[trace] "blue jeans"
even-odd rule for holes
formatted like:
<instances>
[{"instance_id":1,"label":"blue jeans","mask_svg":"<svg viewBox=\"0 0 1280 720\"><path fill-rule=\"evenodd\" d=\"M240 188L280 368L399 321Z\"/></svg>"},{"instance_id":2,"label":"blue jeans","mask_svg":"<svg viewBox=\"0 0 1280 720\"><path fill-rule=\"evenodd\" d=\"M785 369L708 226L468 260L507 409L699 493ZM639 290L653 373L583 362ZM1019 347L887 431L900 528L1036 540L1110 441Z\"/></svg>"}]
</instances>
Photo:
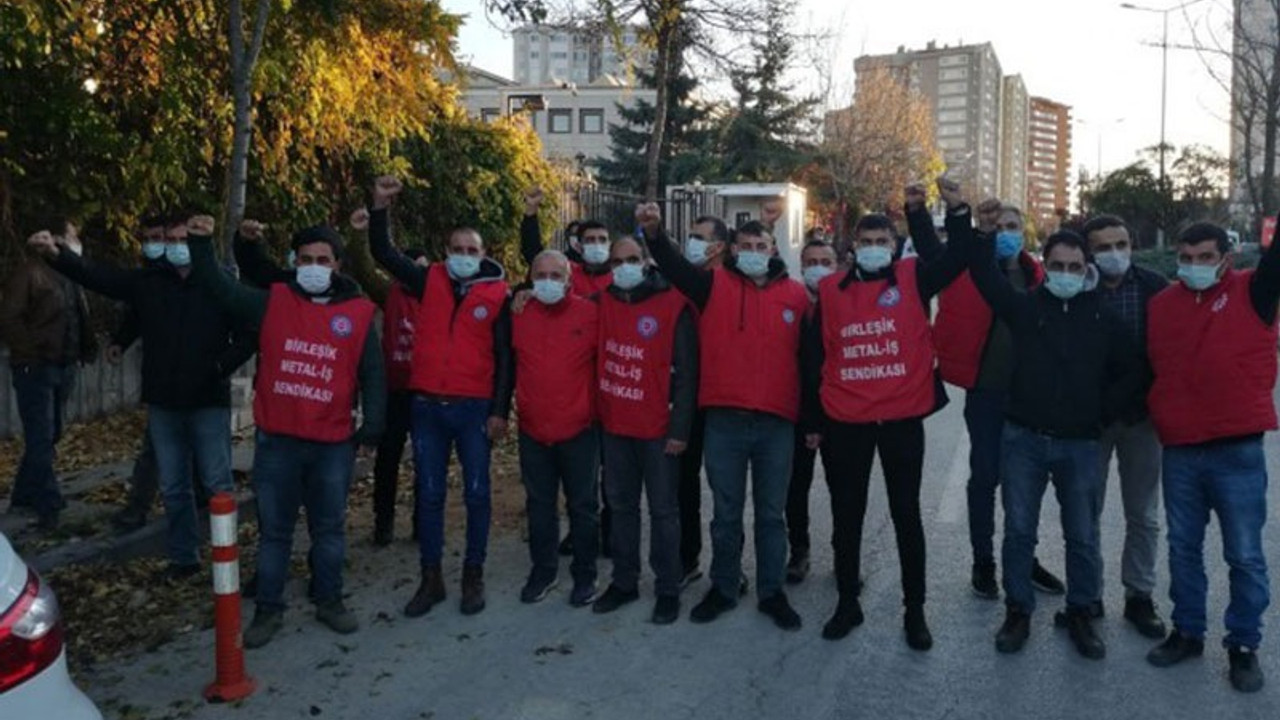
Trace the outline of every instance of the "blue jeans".
<instances>
[{"instance_id":1,"label":"blue jeans","mask_svg":"<svg viewBox=\"0 0 1280 720\"><path fill-rule=\"evenodd\" d=\"M347 498L355 460L355 446L352 442L321 443L257 431L253 474L259 517L260 536L257 563L257 605L259 609L280 610L284 609L283 590L288 576L294 533L299 509L305 505L311 542L308 559L312 567L312 586L317 604L339 600L342 594L342 573L345 555L345 529Z\"/></svg>"},{"instance_id":2,"label":"blue jeans","mask_svg":"<svg viewBox=\"0 0 1280 720\"><path fill-rule=\"evenodd\" d=\"M970 541L975 564L994 563L995 505L999 480L1002 434L1004 423L1004 410L1007 394L1002 391L972 389L966 393L964 417L971 444L969 457L970 475L967 487L967 498Z\"/></svg>"},{"instance_id":3,"label":"blue jeans","mask_svg":"<svg viewBox=\"0 0 1280 720\"><path fill-rule=\"evenodd\" d=\"M1101 481L1099 474L1099 442L1092 439L1066 439L1049 437L1007 421L1003 429L1001 479L1005 526L1003 545L1003 583L1008 605L1030 614L1035 608L1035 593L1031 582L1042 497L1051 478L1061 510L1061 520L1066 547L1067 601L1068 608L1086 608L1100 599L1101 573L1097 550L1097 486Z\"/></svg>"},{"instance_id":4,"label":"blue jeans","mask_svg":"<svg viewBox=\"0 0 1280 720\"><path fill-rule=\"evenodd\" d=\"M782 591L787 557L787 534L785 511L794 445L794 425L783 418L765 413L716 408L707 410L704 453L707 476L713 495L714 506L711 533L713 552L710 576L714 586L725 598L737 598L740 583L744 509L749 466L755 516L754 536L757 560L757 598L766 599Z\"/></svg>"},{"instance_id":5,"label":"blue jeans","mask_svg":"<svg viewBox=\"0 0 1280 720\"><path fill-rule=\"evenodd\" d=\"M23 429L24 451L11 491L11 505L30 507L42 516L58 512L65 504L60 492L54 466L56 444L62 435L64 406L74 386L75 365L36 364L32 365L15 365L11 367L13 385Z\"/></svg>"},{"instance_id":6,"label":"blue jeans","mask_svg":"<svg viewBox=\"0 0 1280 720\"><path fill-rule=\"evenodd\" d=\"M491 514L490 477L491 443L485 427L493 404L488 400L466 400L444 403L415 395L411 409L412 437L416 482L421 567L440 565L443 556L445 507L450 454L456 444L462 471L467 520L465 564L480 566L485 562Z\"/></svg>"},{"instance_id":7,"label":"blue jeans","mask_svg":"<svg viewBox=\"0 0 1280 720\"><path fill-rule=\"evenodd\" d=\"M1230 601L1225 614L1226 646L1256 649L1261 641L1261 618L1269 603L1269 582L1261 535L1266 518L1266 494L1268 479L1261 438L1214 446L1166 447L1163 452L1163 487L1168 527L1169 557L1171 580L1172 619L1176 628L1187 637L1203 638L1206 632L1206 604L1207 582L1204 566L1203 543L1210 512L1216 513L1221 530L1224 557L1230 568Z\"/></svg>"},{"instance_id":8,"label":"blue jeans","mask_svg":"<svg viewBox=\"0 0 1280 720\"><path fill-rule=\"evenodd\" d=\"M226 407L214 407L189 410L172 410L151 406L148 411L148 431L154 451L167 522L169 560L176 565L193 565L199 562L200 532L198 528L191 474L194 461L209 494L234 491L231 469L231 453L230 410Z\"/></svg>"}]
</instances>

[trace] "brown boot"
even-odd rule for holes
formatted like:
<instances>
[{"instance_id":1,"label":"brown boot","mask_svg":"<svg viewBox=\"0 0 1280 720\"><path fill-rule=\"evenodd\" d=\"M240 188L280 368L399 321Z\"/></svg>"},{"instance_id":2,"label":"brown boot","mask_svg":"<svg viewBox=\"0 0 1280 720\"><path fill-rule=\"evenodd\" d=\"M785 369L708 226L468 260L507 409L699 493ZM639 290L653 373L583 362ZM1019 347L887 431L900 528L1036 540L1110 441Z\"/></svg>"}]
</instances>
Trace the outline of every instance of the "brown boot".
<instances>
[{"instance_id":1,"label":"brown boot","mask_svg":"<svg viewBox=\"0 0 1280 720\"><path fill-rule=\"evenodd\" d=\"M440 565L423 567L421 582L413 597L404 608L405 615L412 618L420 617L428 612L432 607L445 599L446 593Z\"/></svg>"},{"instance_id":2,"label":"brown boot","mask_svg":"<svg viewBox=\"0 0 1280 720\"><path fill-rule=\"evenodd\" d=\"M463 615L473 615L482 611L485 607L484 583L483 578L483 566L477 565L465 565L463 570L462 585L462 594L460 609Z\"/></svg>"}]
</instances>

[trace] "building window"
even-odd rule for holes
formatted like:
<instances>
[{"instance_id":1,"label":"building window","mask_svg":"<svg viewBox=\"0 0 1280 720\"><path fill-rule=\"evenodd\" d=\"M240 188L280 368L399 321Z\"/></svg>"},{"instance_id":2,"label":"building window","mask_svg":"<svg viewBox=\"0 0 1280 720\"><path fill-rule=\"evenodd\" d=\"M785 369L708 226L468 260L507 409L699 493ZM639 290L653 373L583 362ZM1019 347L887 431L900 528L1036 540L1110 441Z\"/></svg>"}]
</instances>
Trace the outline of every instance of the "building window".
<instances>
[{"instance_id":1,"label":"building window","mask_svg":"<svg viewBox=\"0 0 1280 720\"><path fill-rule=\"evenodd\" d=\"M604 131L604 109L584 109L579 111L580 128L579 132L583 134L602 134Z\"/></svg>"},{"instance_id":2,"label":"building window","mask_svg":"<svg viewBox=\"0 0 1280 720\"><path fill-rule=\"evenodd\" d=\"M944 67L948 67L960 65L967 65L969 62L969 57L966 55L951 55L949 56L944 56L939 59L939 64Z\"/></svg>"},{"instance_id":3,"label":"building window","mask_svg":"<svg viewBox=\"0 0 1280 720\"><path fill-rule=\"evenodd\" d=\"M937 134L940 137L945 137L963 135L967 134L967 124L939 124Z\"/></svg>"},{"instance_id":4,"label":"building window","mask_svg":"<svg viewBox=\"0 0 1280 720\"><path fill-rule=\"evenodd\" d=\"M960 68L954 68L944 69L940 71L939 76L940 80L944 81L957 80L963 80L968 78L968 69L962 67Z\"/></svg>"},{"instance_id":5,"label":"building window","mask_svg":"<svg viewBox=\"0 0 1280 720\"><path fill-rule=\"evenodd\" d=\"M496 108L483 108L481 112L481 118L483 122L488 123L495 122L501 115L500 109Z\"/></svg>"},{"instance_id":6,"label":"building window","mask_svg":"<svg viewBox=\"0 0 1280 720\"><path fill-rule=\"evenodd\" d=\"M572 132L572 110L568 109L554 109L549 111L548 118L548 132L552 134L568 134Z\"/></svg>"},{"instance_id":7,"label":"building window","mask_svg":"<svg viewBox=\"0 0 1280 720\"><path fill-rule=\"evenodd\" d=\"M938 113L938 120L940 123L953 122L963 122L967 120L967 112L964 110L946 110Z\"/></svg>"},{"instance_id":8,"label":"building window","mask_svg":"<svg viewBox=\"0 0 1280 720\"><path fill-rule=\"evenodd\" d=\"M557 51L555 52L551 52L550 55L553 60L558 59L562 60L567 59L568 55L567 52Z\"/></svg>"},{"instance_id":9,"label":"building window","mask_svg":"<svg viewBox=\"0 0 1280 720\"><path fill-rule=\"evenodd\" d=\"M530 53L530 58L533 59L538 59L540 58L540 54L538 50L531 50Z\"/></svg>"},{"instance_id":10,"label":"building window","mask_svg":"<svg viewBox=\"0 0 1280 720\"><path fill-rule=\"evenodd\" d=\"M958 96L939 97L938 106L940 108L963 108L967 106L967 97L962 95Z\"/></svg>"},{"instance_id":11,"label":"building window","mask_svg":"<svg viewBox=\"0 0 1280 720\"><path fill-rule=\"evenodd\" d=\"M947 150L958 150L967 148L968 145L966 137L955 137L953 138L940 138L937 142L940 149Z\"/></svg>"},{"instance_id":12,"label":"building window","mask_svg":"<svg viewBox=\"0 0 1280 720\"><path fill-rule=\"evenodd\" d=\"M968 84L964 82L952 82L950 83L941 83L939 86L939 95L945 95L966 94L968 91Z\"/></svg>"}]
</instances>

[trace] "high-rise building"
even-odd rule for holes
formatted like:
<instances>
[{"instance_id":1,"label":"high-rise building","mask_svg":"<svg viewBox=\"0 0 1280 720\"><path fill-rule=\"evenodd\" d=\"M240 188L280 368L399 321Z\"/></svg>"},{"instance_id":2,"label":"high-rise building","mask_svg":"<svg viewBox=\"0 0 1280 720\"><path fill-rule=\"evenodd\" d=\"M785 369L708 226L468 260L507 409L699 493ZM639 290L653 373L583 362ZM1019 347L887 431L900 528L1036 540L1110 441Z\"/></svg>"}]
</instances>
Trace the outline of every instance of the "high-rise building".
<instances>
[{"instance_id":1,"label":"high-rise building","mask_svg":"<svg viewBox=\"0 0 1280 720\"><path fill-rule=\"evenodd\" d=\"M1025 210L1034 218L1041 231L1057 227L1056 213L1069 209L1070 171L1072 135L1070 106L1043 98L1031 97L1030 104L1029 138L1027 161L1027 200Z\"/></svg>"},{"instance_id":2,"label":"high-rise building","mask_svg":"<svg viewBox=\"0 0 1280 720\"><path fill-rule=\"evenodd\" d=\"M1266 89L1280 71L1274 52L1280 32L1280 11L1272 0L1234 0L1233 56L1235 60L1232 79L1232 129L1230 149L1231 164L1230 195L1233 213L1244 219L1253 217L1254 201L1247 182L1249 174L1256 179L1261 175L1265 159L1265 145ZM1280 167L1280 149L1277 149L1277 163Z\"/></svg>"},{"instance_id":3,"label":"high-rise building","mask_svg":"<svg viewBox=\"0 0 1280 720\"><path fill-rule=\"evenodd\" d=\"M887 69L899 76L905 85L921 92L933 104L937 143L952 177L960 182L973 197L995 196L1001 188L1001 144L999 134L1001 118L1002 73L1000 64L990 43L950 47L931 42L923 50L909 51L900 46L895 54L859 57L855 62L855 71L860 77L875 69Z\"/></svg>"},{"instance_id":4,"label":"high-rise building","mask_svg":"<svg viewBox=\"0 0 1280 720\"><path fill-rule=\"evenodd\" d=\"M634 68L647 66L651 61L652 53L640 44L636 28L623 28L617 38L610 32L546 26L528 25L513 31L515 81L520 85L585 84L593 83L605 76L612 76L629 83L634 80Z\"/></svg>"},{"instance_id":5,"label":"high-rise building","mask_svg":"<svg viewBox=\"0 0 1280 720\"><path fill-rule=\"evenodd\" d=\"M1022 205L1027 197L1027 181L1029 140L1030 102L1025 84L1020 75L1004 76L1002 87L1000 138L1000 180L998 197L1007 203Z\"/></svg>"}]
</instances>

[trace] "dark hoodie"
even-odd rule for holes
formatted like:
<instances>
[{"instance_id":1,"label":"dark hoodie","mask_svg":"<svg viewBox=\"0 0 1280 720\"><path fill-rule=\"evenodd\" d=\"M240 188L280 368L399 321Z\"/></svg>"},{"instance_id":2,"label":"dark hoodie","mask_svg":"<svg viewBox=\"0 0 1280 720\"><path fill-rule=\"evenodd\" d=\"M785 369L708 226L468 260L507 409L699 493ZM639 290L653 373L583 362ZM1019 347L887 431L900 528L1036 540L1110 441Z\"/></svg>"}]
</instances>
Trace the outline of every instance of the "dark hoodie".
<instances>
[{"instance_id":1,"label":"dark hoodie","mask_svg":"<svg viewBox=\"0 0 1280 720\"><path fill-rule=\"evenodd\" d=\"M390 233L389 211L370 209L369 238L370 251L375 261L400 282L414 297L423 298L429 274L428 270L416 264L392 245ZM494 340L493 348L495 365L492 416L506 418L509 414L514 387L515 370L512 343L510 305L508 300L503 306L493 326ZM487 257L482 260L479 272L474 277L464 280L450 278L455 299L461 300L473 286L482 283L505 281L505 273L501 265Z\"/></svg>"},{"instance_id":2,"label":"dark hoodie","mask_svg":"<svg viewBox=\"0 0 1280 720\"><path fill-rule=\"evenodd\" d=\"M697 409L699 366L699 337L696 317L692 309L686 306L681 312L676 323L672 360L671 407L667 438L687 443L690 438L693 422ZM663 292L675 292L670 283L654 268L650 266L642 283L631 290L623 290L611 284L607 289L610 296L625 304L639 304Z\"/></svg>"}]
</instances>

